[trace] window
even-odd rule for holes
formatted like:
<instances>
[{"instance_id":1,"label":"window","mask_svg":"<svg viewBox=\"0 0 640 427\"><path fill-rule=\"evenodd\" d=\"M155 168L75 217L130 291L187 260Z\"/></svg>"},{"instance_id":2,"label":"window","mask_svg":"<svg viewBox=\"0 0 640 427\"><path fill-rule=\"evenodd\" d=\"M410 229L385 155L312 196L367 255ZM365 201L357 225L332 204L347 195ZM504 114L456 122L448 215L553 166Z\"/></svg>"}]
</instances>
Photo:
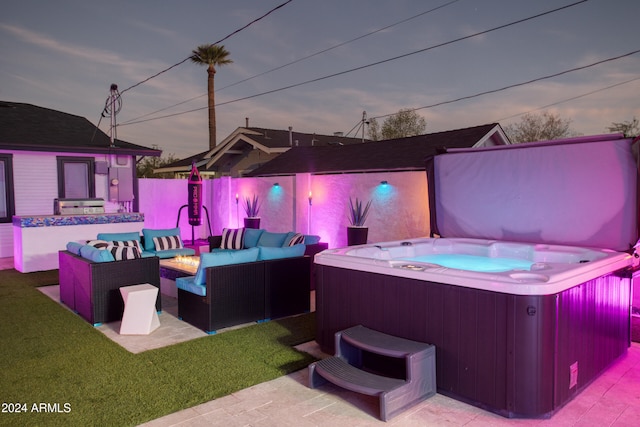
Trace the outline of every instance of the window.
<instances>
[{"instance_id":1,"label":"window","mask_svg":"<svg viewBox=\"0 0 640 427\"><path fill-rule=\"evenodd\" d=\"M82 157L57 157L58 167L58 198L95 198L94 168L94 159Z\"/></svg>"},{"instance_id":2,"label":"window","mask_svg":"<svg viewBox=\"0 0 640 427\"><path fill-rule=\"evenodd\" d=\"M12 161L12 154L0 154L0 223L8 223L12 222L12 217L15 213L13 180Z\"/></svg>"}]
</instances>

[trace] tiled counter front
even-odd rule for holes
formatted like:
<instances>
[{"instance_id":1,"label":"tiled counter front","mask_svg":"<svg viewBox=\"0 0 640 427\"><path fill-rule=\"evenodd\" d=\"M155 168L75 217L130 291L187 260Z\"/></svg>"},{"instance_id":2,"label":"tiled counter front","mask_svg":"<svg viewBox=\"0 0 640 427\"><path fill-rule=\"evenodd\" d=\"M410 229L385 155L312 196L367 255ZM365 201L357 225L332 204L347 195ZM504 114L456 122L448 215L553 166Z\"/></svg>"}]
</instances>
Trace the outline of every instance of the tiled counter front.
<instances>
[{"instance_id":1,"label":"tiled counter front","mask_svg":"<svg viewBox=\"0 0 640 427\"><path fill-rule=\"evenodd\" d=\"M107 213L103 214L17 216L13 216L14 249L14 267L21 272L28 272L58 269L58 251L66 249L66 244L71 241L83 241L95 239L97 234L103 232L124 232L141 231L144 226L144 213Z\"/></svg>"}]
</instances>

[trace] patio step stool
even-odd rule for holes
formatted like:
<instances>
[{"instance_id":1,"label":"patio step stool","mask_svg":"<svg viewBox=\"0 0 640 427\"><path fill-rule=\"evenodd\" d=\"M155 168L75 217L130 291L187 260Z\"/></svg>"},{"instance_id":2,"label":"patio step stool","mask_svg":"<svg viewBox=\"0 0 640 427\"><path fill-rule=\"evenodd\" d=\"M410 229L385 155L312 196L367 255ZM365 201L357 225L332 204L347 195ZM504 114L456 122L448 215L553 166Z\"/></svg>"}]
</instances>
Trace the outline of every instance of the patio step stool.
<instances>
[{"instance_id":1,"label":"patio step stool","mask_svg":"<svg viewBox=\"0 0 640 427\"><path fill-rule=\"evenodd\" d=\"M379 397L380 419L385 421L411 406L436 394L435 357L435 346L386 334L358 325L335 334L336 355L311 364L309 368L309 380L310 388L315 388L328 381L343 388L363 394ZM402 366L402 375L386 373L384 367ZM375 370L368 366L368 360L377 361Z\"/></svg>"}]
</instances>

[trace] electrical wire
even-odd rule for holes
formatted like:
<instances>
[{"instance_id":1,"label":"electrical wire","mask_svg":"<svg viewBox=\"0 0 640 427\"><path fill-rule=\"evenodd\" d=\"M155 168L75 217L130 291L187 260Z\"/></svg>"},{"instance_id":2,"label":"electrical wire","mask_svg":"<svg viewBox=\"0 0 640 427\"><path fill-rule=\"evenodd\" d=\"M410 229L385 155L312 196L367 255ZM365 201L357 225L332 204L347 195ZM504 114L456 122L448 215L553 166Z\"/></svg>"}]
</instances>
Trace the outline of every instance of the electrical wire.
<instances>
[{"instance_id":1,"label":"electrical wire","mask_svg":"<svg viewBox=\"0 0 640 427\"><path fill-rule=\"evenodd\" d=\"M589 0L581 0L576 2L528 17L505 24L486 30L445 42L379 61L320 77L289 85L275 89L216 104L217 107L274 93L339 76L393 61L431 50L482 35L528 21L572 7L588 1ZM144 120L126 122L126 125L130 125L180 115L207 109L209 107L206 106L171 114Z\"/></svg>"},{"instance_id":2,"label":"electrical wire","mask_svg":"<svg viewBox=\"0 0 640 427\"><path fill-rule=\"evenodd\" d=\"M455 3L460 0L452 0L447 3L396 22L354 38L337 44L300 58L285 64L233 83L216 90L216 92L239 84L267 74L287 67L318 55L359 40L369 36L375 34L424 15L435 11Z\"/></svg>"},{"instance_id":3,"label":"electrical wire","mask_svg":"<svg viewBox=\"0 0 640 427\"><path fill-rule=\"evenodd\" d=\"M288 4L294 0L288 0L283 3L275 7L264 14L238 29L212 44L216 45L226 40L236 34L242 31L255 23L263 19L272 13ZM191 56L188 57L169 67L139 82L125 89L120 92L122 94L153 79L170 70L190 60Z\"/></svg>"},{"instance_id":4,"label":"electrical wire","mask_svg":"<svg viewBox=\"0 0 640 427\"><path fill-rule=\"evenodd\" d=\"M457 98L452 100L443 101L433 104L416 108L409 110L414 111L432 108L465 100L470 99L489 94L500 92L511 88L518 87L559 76L573 72L583 70L598 65L627 57L635 54L640 53L640 49L614 57L595 62L590 64L574 68L523 82L517 83L499 88L482 92L475 94ZM121 124L120 126L136 124L159 119L167 118L202 110L209 107L201 107L195 109L154 118ZM397 112L389 114L369 117L369 119L375 119L388 117L397 114ZM245 97L234 101L230 101L220 104L216 104L216 106L228 104L237 101L245 99Z\"/></svg>"},{"instance_id":5,"label":"electrical wire","mask_svg":"<svg viewBox=\"0 0 640 427\"><path fill-rule=\"evenodd\" d=\"M630 56L635 54L640 53L640 50L636 50L625 54L599 61L584 66L576 67L571 69L545 76L518 83L487 91L482 92L475 94L457 98L452 100L444 101L429 105L412 109L410 111L416 111L431 108L465 100L510 89L516 87L527 85L536 82L556 77L573 72L581 70L605 63L613 61ZM392 113L390 114L372 117L376 119L391 116L398 113Z\"/></svg>"},{"instance_id":6,"label":"electrical wire","mask_svg":"<svg viewBox=\"0 0 640 427\"><path fill-rule=\"evenodd\" d=\"M523 115L548 108L557 105L591 95L600 92L630 83L635 81L640 80L640 76L632 79L622 82L611 85L598 89L579 95L568 98L554 102L550 104L530 110L525 112L519 113L506 117L496 120L498 122L506 120Z\"/></svg>"},{"instance_id":7,"label":"electrical wire","mask_svg":"<svg viewBox=\"0 0 640 427\"><path fill-rule=\"evenodd\" d=\"M287 67L327 52L334 49L338 48L393 27L407 22L450 5L460 0L453 0L444 4L404 19L346 41L337 44L308 55L297 59L285 64L257 74L220 88L214 91L218 92L227 88L235 86L253 79ZM150 116L155 114L178 106L207 95L206 93L200 95L179 103L171 105L144 115L127 120L124 123L134 122L142 118Z\"/></svg>"}]
</instances>

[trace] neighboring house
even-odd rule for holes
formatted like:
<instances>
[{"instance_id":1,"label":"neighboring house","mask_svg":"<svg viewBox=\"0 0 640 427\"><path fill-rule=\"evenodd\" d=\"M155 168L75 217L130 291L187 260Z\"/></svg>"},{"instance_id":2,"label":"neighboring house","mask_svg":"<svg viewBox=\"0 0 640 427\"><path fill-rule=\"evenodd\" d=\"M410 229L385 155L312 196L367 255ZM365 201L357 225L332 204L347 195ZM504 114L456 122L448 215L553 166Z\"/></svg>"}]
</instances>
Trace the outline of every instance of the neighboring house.
<instances>
[{"instance_id":1,"label":"neighboring house","mask_svg":"<svg viewBox=\"0 0 640 427\"><path fill-rule=\"evenodd\" d=\"M212 149L178 161L153 171L159 173L172 172L177 177L186 177L191 170L193 161L195 162L202 177L217 178L222 176L239 177L245 176L255 169L274 159L294 147L329 146L336 146L362 144L362 139L345 137L338 133L331 135L321 135L296 132L291 129L287 130L268 129L252 127L239 127Z\"/></svg>"},{"instance_id":2,"label":"neighboring house","mask_svg":"<svg viewBox=\"0 0 640 427\"><path fill-rule=\"evenodd\" d=\"M467 128L389 140L367 142L362 144L335 146L306 146L290 150L246 175L250 177L288 175L303 173L319 174L377 172L391 172L425 170L425 158L440 149L483 147L512 144L498 123Z\"/></svg>"},{"instance_id":3,"label":"neighboring house","mask_svg":"<svg viewBox=\"0 0 640 427\"><path fill-rule=\"evenodd\" d=\"M13 256L12 216L52 215L55 198L103 198L106 212L127 211L137 211L138 189L136 173L136 156L161 156L161 151L133 144L117 139L112 143L108 136L85 118L50 109L23 103L0 101L0 257Z\"/></svg>"}]
</instances>

